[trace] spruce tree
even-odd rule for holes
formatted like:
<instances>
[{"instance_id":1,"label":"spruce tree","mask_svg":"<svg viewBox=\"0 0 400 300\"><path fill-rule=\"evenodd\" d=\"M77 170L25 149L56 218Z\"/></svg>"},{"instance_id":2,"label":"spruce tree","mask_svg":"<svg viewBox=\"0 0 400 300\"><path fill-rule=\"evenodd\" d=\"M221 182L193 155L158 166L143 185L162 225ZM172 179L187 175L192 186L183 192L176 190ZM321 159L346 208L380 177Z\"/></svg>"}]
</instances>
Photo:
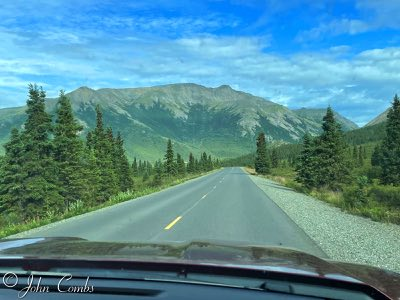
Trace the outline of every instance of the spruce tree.
<instances>
[{"instance_id":1,"label":"spruce tree","mask_svg":"<svg viewBox=\"0 0 400 300\"><path fill-rule=\"evenodd\" d=\"M132 172L133 176L136 176L134 177L138 176L138 167L136 158L135 156L132 164Z\"/></svg>"},{"instance_id":2,"label":"spruce tree","mask_svg":"<svg viewBox=\"0 0 400 300\"><path fill-rule=\"evenodd\" d=\"M184 161L179 153L177 153L176 161L177 167L177 172L179 176L184 176L186 172L185 162Z\"/></svg>"},{"instance_id":3,"label":"spruce tree","mask_svg":"<svg viewBox=\"0 0 400 300\"><path fill-rule=\"evenodd\" d=\"M353 154L352 152L353 161L356 163L358 159L358 153L357 148L354 144L353 149Z\"/></svg>"},{"instance_id":4,"label":"spruce tree","mask_svg":"<svg viewBox=\"0 0 400 300\"><path fill-rule=\"evenodd\" d=\"M279 164L279 162L278 153L276 148L273 148L271 155L271 167L274 168L278 168Z\"/></svg>"},{"instance_id":5,"label":"spruce tree","mask_svg":"<svg viewBox=\"0 0 400 300\"><path fill-rule=\"evenodd\" d=\"M362 151L362 146L360 145L358 149L358 166L361 167L364 165L364 159Z\"/></svg>"},{"instance_id":6,"label":"spruce tree","mask_svg":"<svg viewBox=\"0 0 400 300\"><path fill-rule=\"evenodd\" d=\"M207 167L208 171L212 170L213 168L213 164L211 155L209 155L208 158L207 163Z\"/></svg>"},{"instance_id":7,"label":"spruce tree","mask_svg":"<svg viewBox=\"0 0 400 300\"><path fill-rule=\"evenodd\" d=\"M117 177L115 172L114 159L113 155L114 153L114 143L112 133L108 128L107 132L104 128L102 113L100 106L96 106L96 127L92 132L93 148L93 152L96 162L99 178L97 197L97 202L103 202L107 200L118 192L119 188Z\"/></svg>"},{"instance_id":8,"label":"spruce tree","mask_svg":"<svg viewBox=\"0 0 400 300\"><path fill-rule=\"evenodd\" d=\"M257 146L256 152L255 165L255 171L260 174L265 174L269 173L269 167L270 169L269 161L267 157L266 147L265 134L262 132L258 134L256 146Z\"/></svg>"},{"instance_id":9,"label":"spruce tree","mask_svg":"<svg viewBox=\"0 0 400 300\"><path fill-rule=\"evenodd\" d=\"M121 136L120 132L118 132L117 136L114 142L114 147L115 151L114 156L117 175L119 186L119 190L124 192L133 189L133 181L131 176L131 172L129 162L127 157L125 151L123 144L124 142Z\"/></svg>"},{"instance_id":10,"label":"spruce tree","mask_svg":"<svg viewBox=\"0 0 400 300\"><path fill-rule=\"evenodd\" d=\"M298 162L295 169L297 173L296 180L301 183L308 188L314 187L316 182L316 170L318 166L316 165L315 150L315 145L313 140L311 136L307 133L303 139L303 147L301 153L298 158Z\"/></svg>"},{"instance_id":11,"label":"spruce tree","mask_svg":"<svg viewBox=\"0 0 400 300\"><path fill-rule=\"evenodd\" d=\"M187 172L190 173L195 173L195 159L192 153L190 151L189 156L187 167Z\"/></svg>"},{"instance_id":12,"label":"spruce tree","mask_svg":"<svg viewBox=\"0 0 400 300\"><path fill-rule=\"evenodd\" d=\"M0 211L8 214L12 213L22 217L24 208L23 206L22 199L25 193L24 179L26 176L23 172L23 156L24 146L19 132L15 127L11 131L10 140L4 145L5 151L5 155L2 161L1 167L0 188Z\"/></svg>"},{"instance_id":13,"label":"spruce tree","mask_svg":"<svg viewBox=\"0 0 400 300\"><path fill-rule=\"evenodd\" d=\"M161 160L158 160L155 164L154 168L155 170L155 174L153 180L153 186L160 186L162 183L162 179L163 169Z\"/></svg>"},{"instance_id":14,"label":"spruce tree","mask_svg":"<svg viewBox=\"0 0 400 300\"><path fill-rule=\"evenodd\" d=\"M56 123L54 131L54 138L53 142L54 148L54 158L57 164L58 174L58 180L60 189L60 193L64 199L65 206L68 210L70 204L78 200L86 201L88 196L86 186L87 186L86 177L84 177L83 166L84 145L78 134L84 129L74 118L70 101L65 95L63 91L61 91L57 105L57 114Z\"/></svg>"},{"instance_id":15,"label":"spruce tree","mask_svg":"<svg viewBox=\"0 0 400 300\"><path fill-rule=\"evenodd\" d=\"M201 172L201 167L198 159L196 158L195 157L194 166L195 173Z\"/></svg>"},{"instance_id":16,"label":"spruce tree","mask_svg":"<svg viewBox=\"0 0 400 300\"><path fill-rule=\"evenodd\" d=\"M165 156L165 166L164 170L167 175L170 176L175 176L177 171L176 169L176 165L174 161L174 154L171 140L169 139L168 138L167 147L167 148Z\"/></svg>"},{"instance_id":17,"label":"spruce tree","mask_svg":"<svg viewBox=\"0 0 400 300\"><path fill-rule=\"evenodd\" d=\"M380 144L377 144L374 149L371 158L371 165L374 166L381 166L383 159L382 149Z\"/></svg>"},{"instance_id":18,"label":"spruce tree","mask_svg":"<svg viewBox=\"0 0 400 300\"><path fill-rule=\"evenodd\" d=\"M316 183L318 187L326 186L333 189L337 189L341 183L347 182L349 178L349 162L347 161L346 152L347 145L344 141L343 134L338 123L336 121L332 109L328 107L327 112L323 119L323 123L322 127L323 131L320 137L316 139L317 144L316 149L316 164L318 167L316 171Z\"/></svg>"},{"instance_id":19,"label":"spruce tree","mask_svg":"<svg viewBox=\"0 0 400 300\"><path fill-rule=\"evenodd\" d=\"M386 135L384 139L381 147L382 155L382 159L381 163L382 171L381 180L383 184L391 184L396 186L400 185L400 101L399 97L395 94L392 105L388 112L386 126Z\"/></svg>"},{"instance_id":20,"label":"spruce tree","mask_svg":"<svg viewBox=\"0 0 400 300\"><path fill-rule=\"evenodd\" d=\"M148 161L146 163L146 171L149 175L153 173L153 168L152 164Z\"/></svg>"},{"instance_id":21,"label":"spruce tree","mask_svg":"<svg viewBox=\"0 0 400 300\"><path fill-rule=\"evenodd\" d=\"M24 209L24 218L31 218L37 216L42 216L50 211L54 212L61 211L63 207L63 198L60 194L57 178L57 168L53 156L53 145L50 139L53 129L50 115L45 110L45 92L40 88L35 85L29 85L29 96L27 102L27 111L26 109L27 118L24 126L24 130L21 135L24 146L24 150L21 158L23 162L22 171L21 173L25 176L23 182L25 192L20 198L21 204Z\"/></svg>"},{"instance_id":22,"label":"spruce tree","mask_svg":"<svg viewBox=\"0 0 400 300\"><path fill-rule=\"evenodd\" d=\"M145 168L144 167L144 163L142 163L142 160L139 160L138 167L138 176L142 176L144 172Z\"/></svg>"},{"instance_id":23,"label":"spruce tree","mask_svg":"<svg viewBox=\"0 0 400 300\"><path fill-rule=\"evenodd\" d=\"M207 171L207 154L208 153L204 152L201 154L200 161L200 165L201 171Z\"/></svg>"}]
</instances>

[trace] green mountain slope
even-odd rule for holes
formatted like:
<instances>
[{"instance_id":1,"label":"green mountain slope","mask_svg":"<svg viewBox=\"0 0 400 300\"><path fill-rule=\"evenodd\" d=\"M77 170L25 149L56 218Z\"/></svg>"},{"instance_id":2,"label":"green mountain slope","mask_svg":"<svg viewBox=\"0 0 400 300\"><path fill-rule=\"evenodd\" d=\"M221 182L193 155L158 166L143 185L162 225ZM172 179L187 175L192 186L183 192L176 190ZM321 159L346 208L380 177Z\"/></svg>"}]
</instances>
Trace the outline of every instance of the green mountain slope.
<instances>
[{"instance_id":1,"label":"green mountain slope","mask_svg":"<svg viewBox=\"0 0 400 300\"><path fill-rule=\"evenodd\" d=\"M302 109L297 109L293 111L299 116L310 120L316 123L317 124L321 124L323 118L326 113L326 109L324 109L300 108ZM341 124L342 128L342 130L346 131L353 130L358 128L357 124L335 112L334 113L335 117L337 121Z\"/></svg>"},{"instance_id":2,"label":"green mountain slope","mask_svg":"<svg viewBox=\"0 0 400 300\"><path fill-rule=\"evenodd\" d=\"M387 121L387 116L389 109L387 109L365 125L364 127L367 127L379 124Z\"/></svg>"},{"instance_id":3,"label":"green mountain slope","mask_svg":"<svg viewBox=\"0 0 400 300\"><path fill-rule=\"evenodd\" d=\"M169 85L142 88L108 89L94 90L86 87L82 87L66 95L71 99L75 114L84 127L83 135L95 125L95 105L100 104L103 110L105 124L111 126L114 131L120 131L125 140L126 150L130 158L137 157L143 159L155 160L163 156L167 138L171 138L174 142L174 148L186 157L191 150L197 155L201 151L206 151L214 156L222 158L235 157L254 150L254 142L256 133L262 130L266 132L268 141L296 142L307 132L317 135L320 131L321 124L316 117L305 116L297 111L293 111L283 106L250 94L234 90L230 87L225 85L215 88L209 88L194 84L173 84ZM0 143L5 142L12 127L20 128L24 120L24 107L0 109ZM47 110L54 115L56 99L47 99ZM341 116L338 120L345 124L351 124Z\"/></svg>"},{"instance_id":4,"label":"green mountain slope","mask_svg":"<svg viewBox=\"0 0 400 300\"><path fill-rule=\"evenodd\" d=\"M351 145L359 145L367 143L376 142L380 141L384 138L385 134L386 125L386 121L372 125L363 127L355 130L349 131L345 133L345 141Z\"/></svg>"}]
</instances>

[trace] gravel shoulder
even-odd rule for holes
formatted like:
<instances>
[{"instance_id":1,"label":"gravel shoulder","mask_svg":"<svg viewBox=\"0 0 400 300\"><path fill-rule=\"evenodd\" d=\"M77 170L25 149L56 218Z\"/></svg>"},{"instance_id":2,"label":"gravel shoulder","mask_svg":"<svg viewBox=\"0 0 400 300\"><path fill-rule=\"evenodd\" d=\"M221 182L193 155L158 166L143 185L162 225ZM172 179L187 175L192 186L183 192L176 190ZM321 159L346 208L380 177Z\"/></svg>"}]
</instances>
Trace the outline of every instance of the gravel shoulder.
<instances>
[{"instance_id":1,"label":"gravel shoulder","mask_svg":"<svg viewBox=\"0 0 400 300\"><path fill-rule=\"evenodd\" d=\"M301 228L310 236L331 259L347 262L362 263L379 267L394 271L400 273L400 226L393 224L379 223L366 218L349 214L339 209L321 201L283 186L273 181L252 175L249 175L255 184L271 199Z\"/></svg>"}]
</instances>

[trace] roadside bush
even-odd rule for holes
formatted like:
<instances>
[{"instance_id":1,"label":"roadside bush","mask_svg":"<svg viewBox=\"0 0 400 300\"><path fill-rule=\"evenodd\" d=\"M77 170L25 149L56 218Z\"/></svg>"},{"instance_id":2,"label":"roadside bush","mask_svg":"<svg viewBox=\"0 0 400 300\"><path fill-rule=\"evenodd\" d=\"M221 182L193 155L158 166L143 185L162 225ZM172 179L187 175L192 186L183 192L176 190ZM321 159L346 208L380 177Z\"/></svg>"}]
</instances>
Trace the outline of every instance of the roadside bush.
<instances>
[{"instance_id":1,"label":"roadside bush","mask_svg":"<svg viewBox=\"0 0 400 300\"><path fill-rule=\"evenodd\" d=\"M309 194L315 198L319 199L326 202L336 206L341 207L343 206L343 193L340 191L333 191L328 188L329 187L325 187L323 188L315 189L309 192Z\"/></svg>"},{"instance_id":2,"label":"roadside bush","mask_svg":"<svg viewBox=\"0 0 400 300\"><path fill-rule=\"evenodd\" d=\"M367 205L369 200L368 197L368 178L365 176L359 176L356 181L358 185L354 186L347 187L344 189L343 196L343 203L345 207L350 208L358 207L362 207Z\"/></svg>"},{"instance_id":3,"label":"roadside bush","mask_svg":"<svg viewBox=\"0 0 400 300\"><path fill-rule=\"evenodd\" d=\"M381 178L382 171L381 167L377 166L373 166L369 168L368 167L367 175L370 180Z\"/></svg>"},{"instance_id":4,"label":"roadside bush","mask_svg":"<svg viewBox=\"0 0 400 300\"><path fill-rule=\"evenodd\" d=\"M400 208L400 187L390 186L375 186L370 190L369 194L376 202L386 204L393 207Z\"/></svg>"}]
</instances>

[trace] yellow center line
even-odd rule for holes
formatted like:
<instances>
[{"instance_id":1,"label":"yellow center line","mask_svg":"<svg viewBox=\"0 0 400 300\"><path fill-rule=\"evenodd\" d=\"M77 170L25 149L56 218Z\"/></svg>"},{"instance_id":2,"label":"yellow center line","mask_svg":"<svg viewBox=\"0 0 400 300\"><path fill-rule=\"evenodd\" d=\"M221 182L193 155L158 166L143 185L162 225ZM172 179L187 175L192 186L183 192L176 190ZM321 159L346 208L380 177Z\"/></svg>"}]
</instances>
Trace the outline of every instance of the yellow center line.
<instances>
[{"instance_id":1,"label":"yellow center line","mask_svg":"<svg viewBox=\"0 0 400 300\"><path fill-rule=\"evenodd\" d=\"M163 229L168 230L174 226L182 217L183 216L178 216L177 218L167 225L167 226Z\"/></svg>"}]
</instances>

